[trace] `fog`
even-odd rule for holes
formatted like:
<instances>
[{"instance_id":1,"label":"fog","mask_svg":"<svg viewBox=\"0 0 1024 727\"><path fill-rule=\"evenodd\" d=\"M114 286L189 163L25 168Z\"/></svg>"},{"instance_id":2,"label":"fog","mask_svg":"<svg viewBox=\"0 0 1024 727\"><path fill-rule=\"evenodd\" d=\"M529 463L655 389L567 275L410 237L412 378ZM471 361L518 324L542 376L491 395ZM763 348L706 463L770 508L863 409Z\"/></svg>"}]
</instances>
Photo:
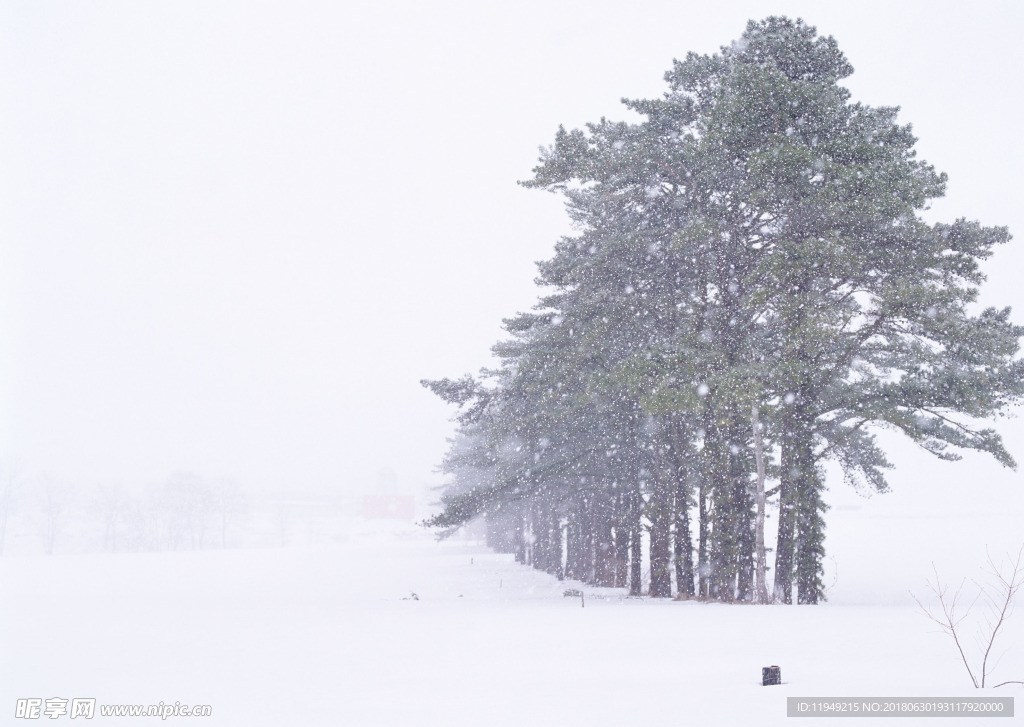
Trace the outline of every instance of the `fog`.
<instances>
[{"instance_id":1,"label":"fog","mask_svg":"<svg viewBox=\"0 0 1024 727\"><path fill-rule=\"evenodd\" d=\"M901 120L914 124L920 156L950 174L949 193L929 214L936 220L963 216L1024 231L1016 177L1022 163L1019 29L1024 11L1014 3L876 3L848 4L735 2L718 8L675 2L474 5L459 3L53 3L5 2L0 14L0 341L0 458L27 488L51 481L71 490L160 487L181 473L257 491L358 493L375 487L383 469L424 504L451 429L450 411L417 383L423 378L460 375L491 363L488 348L502 336L500 320L535 301L534 265L568 229L558 198L518 187L556 131L605 117L629 118L618 99L659 95L672 58L712 51L740 34L747 20L775 12L802 17L836 39L856 70L848 84L856 101L902 106ZM991 259L984 302L1024 307L1017 242ZM1021 455L1009 423L1010 452Z\"/></svg>"}]
</instances>

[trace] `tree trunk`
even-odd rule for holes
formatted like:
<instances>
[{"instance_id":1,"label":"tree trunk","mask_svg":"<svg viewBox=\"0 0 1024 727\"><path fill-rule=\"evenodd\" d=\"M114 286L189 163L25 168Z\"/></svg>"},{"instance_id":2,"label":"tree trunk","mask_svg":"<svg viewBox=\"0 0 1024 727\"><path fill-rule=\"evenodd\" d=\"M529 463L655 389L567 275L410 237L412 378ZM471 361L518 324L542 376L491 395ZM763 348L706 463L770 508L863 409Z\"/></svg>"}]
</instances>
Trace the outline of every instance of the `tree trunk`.
<instances>
[{"instance_id":1,"label":"tree trunk","mask_svg":"<svg viewBox=\"0 0 1024 727\"><path fill-rule=\"evenodd\" d=\"M709 598L729 602L735 599L738 559L738 535L736 491L731 458L727 450L728 444L724 441L720 433L712 429L705 445L707 460L711 506L710 511L711 526L708 547L709 572L708 576Z\"/></svg>"},{"instance_id":2,"label":"tree trunk","mask_svg":"<svg viewBox=\"0 0 1024 727\"><path fill-rule=\"evenodd\" d=\"M690 598L694 596L694 580L692 544L687 503L688 499L681 494L677 499L677 507L674 540L677 587L678 595Z\"/></svg>"},{"instance_id":3,"label":"tree trunk","mask_svg":"<svg viewBox=\"0 0 1024 727\"><path fill-rule=\"evenodd\" d=\"M825 598L823 576L824 539L824 513L827 508L822 499L823 483L813 455L812 443L808 436L799 448L801 465L796 501L796 555L797 599L799 604L816 604Z\"/></svg>"},{"instance_id":4,"label":"tree trunk","mask_svg":"<svg viewBox=\"0 0 1024 727\"><path fill-rule=\"evenodd\" d=\"M754 597L754 554L755 548L754 507L753 498L750 491L750 474L746 454L746 447L737 445L739 451L731 456L731 470L733 486L733 497L735 541L736 572L737 576L736 599L743 602L751 602Z\"/></svg>"},{"instance_id":5,"label":"tree trunk","mask_svg":"<svg viewBox=\"0 0 1024 727\"><path fill-rule=\"evenodd\" d=\"M710 566L708 556L709 534L708 530L709 522L708 502L709 498L707 474L705 470L701 475L701 479L698 491L698 591L699 597L705 599L710 597L710 581L709 576Z\"/></svg>"},{"instance_id":6,"label":"tree trunk","mask_svg":"<svg viewBox=\"0 0 1024 727\"><path fill-rule=\"evenodd\" d=\"M629 596L640 596L642 592L642 537L640 507L640 493L635 489L631 495L630 510L629 551L630 564L629 569Z\"/></svg>"},{"instance_id":7,"label":"tree trunk","mask_svg":"<svg viewBox=\"0 0 1024 727\"><path fill-rule=\"evenodd\" d=\"M798 439L795 420L792 412L788 412L784 417L782 423L781 460L779 514L779 520L775 564L773 599L776 603L791 604L793 583L792 579L794 567L794 538L796 511L797 481L800 474L799 461L796 444Z\"/></svg>"},{"instance_id":8,"label":"tree trunk","mask_svg":"<svg viewBox=\"0 0 1024 727\"><path fill-rule=\"evenodd\" d=\"M543 570L545 565L546 555L546 519L540 504L534 503L530 509L530 525L532 548L531 566L536 569Z\"/></svg>"},{"instance_id":9,"label":"tree trunk","mask_svg":"<svg viewBox=\"0 0 1024 727\"><path fill-rule=\"evenodd\" d=\"M694 578L693 547L690 529L689 509L691 498L691 487L686 457L689 446L683 427L677 417L673 421L673 440L672 459L675 476L675 487L674 510L675 517L673 538L677 587L678 594L687 598L694 597Z\"/></svg>"},{"instance_id":10,"label":"tree trunk","mask_svg":"<svg viewBox=\"0 0 1024 727\"><path fill-rule=\"evenodd\" d=\"M515 548L515 561L526 565L528 561L526 529L526 520L520 512L515 518L514 542Z\"/></svg>"},{"instance_id":11,"label":"tree trunk","mask_svg":"<svg viewBox=\"0 0 1024 727\"><path fill-rule=\"evenodd\" d=\"M615 585L615 575L616 571L614 545L610 508L610 502L604 501L595 510L594 545L595 571L595 585L606 587L611 587Z\"/></svg>"},{"instance_id":12,"label":"tree trunk","mask_svg":"<svg viewBox=\"0 0 1024 727\"><path fill-rule=\"evenodd\" d=\"M653 517L650 529L650 554L651 576L649 593L650 597L671 597L670 544L669 519L663 516Z\"/></svg>"},{"instance_id":13,"label":"tree trunk","mask_svg":"<svg viewBox=\"0 0 1024 727\"><path fill-rule=\"evenodd\" d=\"M558 580L564 580L565 575L564 568L563 534L562 521L562 516L557 511L552 512L550 524L549 567L549 572L555 575Z\"/></svg>"},{"instance_id":14,"label":"tree trunk","mask_svg":"<svg viewBox=\"0 0 1024 727\"><path fill-rule=\"evenodd\" d=\"M759 416L759 408L755 403L752 408L751 419L756 467L756 508L755 535L755 598L757 603L768 603L766 551L764 535L766 499L765 494L765 471L763 445L763 434Z\"/></svg>"},{"instance_id":15,"label":"tree trunk","mask_svg":"<svg viewBox=\"0 0 1024 727\"><path fill-rule=\"evenodd\" d=\"M649 529L650 537L650 567L651 571L649 593L653 597L672 597L671 578L671 536L670 529L673 514L671 503L671 469L666 462L661 462L655 473L651 494L647 504L647 514L651 524Z\"/></svg>"},{"instance_id":16,"label":"tree trunk","mask_svg":"<svg viewBox=\"0 0 1024 727\"><path fill-rule=\"evenodd\" d=\"M629 528L624 524L615 526L613 540L614 544L615 562L614 587L626 587L628 579L629 537Z\"/></svg>"},{"instance_id":17,"label":"tree trunk","mask_svg":"<svg viewBox=\"0 0 1024 727\"><path fill-rule=\"evenodd\" d=\"M586 505L577 503L571 514L567 528L567 577L581 581L587 581L589 574L589 567L590 547L588 538L589 526L588 510Z\"/></svg>"}]
</instances>

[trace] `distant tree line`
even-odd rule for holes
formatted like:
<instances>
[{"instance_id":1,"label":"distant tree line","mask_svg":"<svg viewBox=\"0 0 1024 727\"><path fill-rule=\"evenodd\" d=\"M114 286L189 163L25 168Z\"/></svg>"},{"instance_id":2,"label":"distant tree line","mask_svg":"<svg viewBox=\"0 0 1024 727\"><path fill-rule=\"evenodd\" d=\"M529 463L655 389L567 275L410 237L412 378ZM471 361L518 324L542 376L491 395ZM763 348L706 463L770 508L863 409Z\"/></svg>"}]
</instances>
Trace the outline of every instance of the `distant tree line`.
<instances>
[{"instance_id":1,"label":"distant tree line","mask_svg":"<svg viewBox=\"0 0 1024 727\"><path fill-rule=\"evenodd\" d=\"M580 130L560 129L525 186L561 193L578 234L559 240L552 258L539 264L542 295L535 309L504 321L509 337L493 349L502 364L477 376L423 382L437 395L458 407L458 431L442 466L449 477L440 512L427 523L449 531L484 516L490 545L552 574L641 594L649 566L649 595L764 602L817 603L822 598L825 519L823 463L835 461L852 485L884 492L889 464L874 435L879 427L894 428L937 457L953 461L965 450L986 452L1008 467L1015 464L987 420L1021 399L1024 368L1016 356L1023 329L1010 321L1010 309L979 309L980 262L1010 238L1007 230L961 219L949 224L927 224L919 214L945 192L946 176L916 158L911 127L896 123L897 109L855 104L839 82L853 71L835 42L799 20L774 17L749 23L741 38L712 56L690 54L667 73L668 90L661 99L623 101L643 119L635 123L600 121ZM769 505L778 519L777 541L769 548L764 536ZM768 550L774 550L772 579L768 575Z\"/></svg>"},{"instance_id":2,"label":"distant tree line","mask_svg":"<svg viewBox=\"0 0 1024 727\"><path fill-rule=\"evenodd\" d=\"M250 503L242 489L231 480L208 481L197 475L180 472L172 475L162 484L132 490L113 485L98 485L90 493L44 475L34 477L31 482L22 482L18 466L0 466L0 557L7 551L12 535L21 540L42 541L42 552L49 555L59 552L82 552L99 549L105 552L128 552L227 548L232 535L250 514Z\"/></svg>"}]
</instances>

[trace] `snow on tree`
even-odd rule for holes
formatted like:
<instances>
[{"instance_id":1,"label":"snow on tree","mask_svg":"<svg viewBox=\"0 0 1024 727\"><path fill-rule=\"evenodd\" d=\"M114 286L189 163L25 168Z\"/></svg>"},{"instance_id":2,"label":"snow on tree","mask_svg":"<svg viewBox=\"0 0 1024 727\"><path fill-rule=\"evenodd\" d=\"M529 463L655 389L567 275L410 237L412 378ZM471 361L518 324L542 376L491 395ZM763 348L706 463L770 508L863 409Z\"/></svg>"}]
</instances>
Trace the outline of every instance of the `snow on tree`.
<instances>
[{"instance_id":1,"label":"snow on tree","mask_svg":"<svg viewBox=\"0 0 1024 727\"><path fill-rule=\"evenodd\" d=\"M741 38L712 56L689 55L667 72L663 98L623 102L644 119L636 124L601 120L577 131L560 128L525 186L560 193L579 233L557 242L553 258L539 264L539 283L553 290L530 312L505 321L511 339L494 347L503 367L476 380L424 382L444 399L461 407L460 430L444 468L455 477L432 524L452 529L482 514L513 534L500 539L538 567L593 583L640 588L642 528L649 534L650 596L672 596L672 560L677 593L721 600L765 600L764 505L769 492L780 496L773 599L814 604L823 598L824 514L822 462L838 461L850 483L885 491L888 463L872 432L879 426L895 428L938 458L955 459L963 449L987 452L1008 467L1014 462L986 420L1022 398L1024 367L1016 358L1022 328L1010 322L1010 309L974 311L983 261L1009 232L966 220L930 225L919 214L945 191L946 177L916 157L911 126L897 123L897 110L856 104L839 82L854 71L835 42L801 21L774 16L748 25ZM690 516L696 516L696 569ZM767 477L779 483L766 492Z\"/></svg>"}]
</instances>

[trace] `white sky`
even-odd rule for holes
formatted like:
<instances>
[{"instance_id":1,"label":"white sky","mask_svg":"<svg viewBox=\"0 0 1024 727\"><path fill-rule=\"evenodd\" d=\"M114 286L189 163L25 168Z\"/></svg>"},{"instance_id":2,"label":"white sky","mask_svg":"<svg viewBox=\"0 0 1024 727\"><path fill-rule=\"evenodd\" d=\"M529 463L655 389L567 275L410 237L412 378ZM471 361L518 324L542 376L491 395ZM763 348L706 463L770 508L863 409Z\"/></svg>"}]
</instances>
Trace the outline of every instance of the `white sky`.
<instances>
[{"instance_id":1,"label":"white sky","mask_svg":"<svg viewBox=\"0 0 1024 727\"><path fill-rule=\"evenodd\" d=\"M567 227L557 198L518 187L559 125L627 117L619 98L658 96L673 57L714 51L740 35L747 20L777 13L799 16L835 37L857 71L848 83L857 101L903 107L901 118L914 124L921 156L950 174L949 197L934 208L934 219L968 216L1024 234L1019 187L1024 5L1016 2L930 3L731 2L712 9L708 2L375 2L31 2L0 3L0 457L74 485L156 483L179 469L265 488L362 488L389 466L407 488L435 481L452 413L418 384L419 379L461 375L490 363L488 349L501 335L500 319L533 305L535 266ZM1020 244L1012 243L992 261L986 301L1024 311ZM1007 428L1012 452L1024 460L1020 424ZM1020 474L1003 475L986 463L982 471L1020 488Z\"/></svg>"}]
</instances>

